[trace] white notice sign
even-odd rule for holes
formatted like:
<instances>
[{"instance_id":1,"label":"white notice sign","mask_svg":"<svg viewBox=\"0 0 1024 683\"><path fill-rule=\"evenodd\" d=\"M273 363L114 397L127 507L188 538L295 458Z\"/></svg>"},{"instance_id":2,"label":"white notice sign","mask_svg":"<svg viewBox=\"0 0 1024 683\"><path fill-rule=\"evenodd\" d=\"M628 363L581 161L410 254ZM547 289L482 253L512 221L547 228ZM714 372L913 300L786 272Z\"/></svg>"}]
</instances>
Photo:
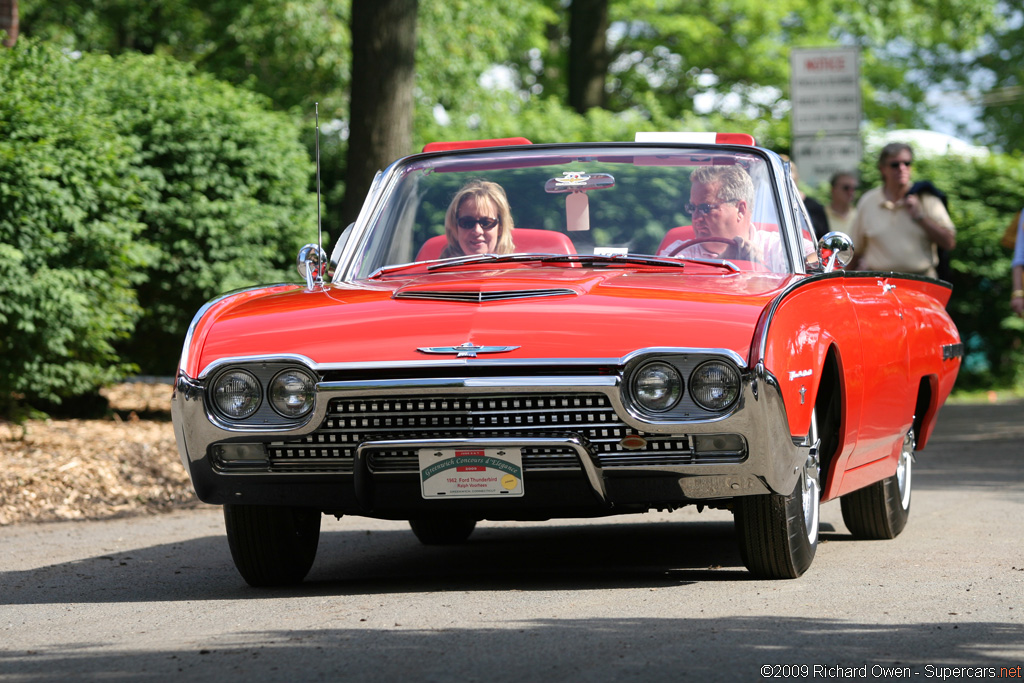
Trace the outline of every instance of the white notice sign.
<instances>
[{"instance_id":1,"label":"white notice sign","mask_svg":"<svg viewBox=\"0 0 1024 683\"><path fill-rule=\"evenodd\" d=\"M794 138L792 145L792 155L798 164L801 181L813 187L829 180L832 175L837 172L855 173L862 158L862 148L859 135L834 135L825 137Z\"/></svg>"},{"instance_id":2,"label":"white notice sign","mask_svg":"<svg viewBox=\"0 0 1024 683\"><path fill-rule=\"evenodd\" d=\"M861 102L859 76L859 48L793 48L791 52L791 90L792 112L791 127L793 136L816 136L838 134L858 134L860 125L861 113Z\"/></svg>"}]
</instances>

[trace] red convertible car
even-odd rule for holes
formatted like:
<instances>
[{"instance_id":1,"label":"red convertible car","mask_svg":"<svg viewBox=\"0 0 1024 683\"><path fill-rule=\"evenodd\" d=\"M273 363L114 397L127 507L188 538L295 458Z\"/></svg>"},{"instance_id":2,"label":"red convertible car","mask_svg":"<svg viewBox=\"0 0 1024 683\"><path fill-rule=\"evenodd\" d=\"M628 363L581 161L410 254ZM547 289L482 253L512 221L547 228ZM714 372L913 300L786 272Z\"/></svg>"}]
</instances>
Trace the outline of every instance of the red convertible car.
<instances>
[{"instance_id":1,"label":"red convertible car","mask_svg":"<svg viewBox=\"0 0 1024 683\"><path fill-rule=\"evenodd\" d=\"M531 144L522 138L434 144L378 173L357 221L344 232L330 259L318 244L302 249L298 266L306 281L236 291L206 303L189 326L171 407L178 446L200 500L223 506L231 555L243 579L253 585L280 585L302 581L315 559L322 516L356 515L407 521L423 544L466 542L478 521L590 517L700 506L732 510L743 563L758 578L795 578L809 567L818 543L819 503L839 498L846 527L857 538L892 538L901 532L909 516L913 454L925 446L959 369L963 346L945 307L952 289L946 282L891 272L845 272L855 246L839 232L812 243L808 217L784 161L743 134L638 134L635 143Z\"/></svg>"}]
</instances>

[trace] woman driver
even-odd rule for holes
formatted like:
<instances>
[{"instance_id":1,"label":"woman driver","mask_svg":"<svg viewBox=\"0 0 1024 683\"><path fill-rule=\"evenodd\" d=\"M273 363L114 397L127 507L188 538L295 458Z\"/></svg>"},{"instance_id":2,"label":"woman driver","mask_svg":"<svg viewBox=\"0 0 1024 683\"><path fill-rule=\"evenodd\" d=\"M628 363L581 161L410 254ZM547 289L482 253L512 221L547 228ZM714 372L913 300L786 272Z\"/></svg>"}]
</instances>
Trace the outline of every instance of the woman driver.
<instances>
[{"instance_id":1,"label":"woman driver","mask_svg":"<svg viewBox=\"0 0 1024 683\"><path fill-rule=\"evenodd\" d=\"M441 253L439 258L446 258L484 253L503 254L513 253L515 248L512 239L513 221L505 190L495 182L474 180L462 187L455 195L447 210L445 218L445 230L447 245Z\"/></svg>"}]
</instances>

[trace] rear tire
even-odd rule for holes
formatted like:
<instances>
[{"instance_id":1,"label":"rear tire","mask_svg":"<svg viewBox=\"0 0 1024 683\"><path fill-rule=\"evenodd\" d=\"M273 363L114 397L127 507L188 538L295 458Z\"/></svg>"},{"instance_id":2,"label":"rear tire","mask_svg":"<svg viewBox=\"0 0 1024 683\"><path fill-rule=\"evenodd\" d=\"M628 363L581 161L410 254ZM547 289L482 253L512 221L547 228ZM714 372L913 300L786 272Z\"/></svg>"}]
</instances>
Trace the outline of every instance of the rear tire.
<instances>
[{"instance_id":1,"label":"rear tire","mask_svg":"<svg viewBox=\"0 0 1024 683\"><path fill-rule=\"evenodd\" d=\"M251 505L225 505L224 510L225 525L232 558L237 569L247 584L256 587L272 587L300 583L308 573L316 556L322 515L319 510L295 507Z\"/></svg>"},{"instance_id":2,"label":"rear tire","mask_svg":"<svg viewBox=\"0 0 1024 683\"><path fill-rule=\"evenodd\" d=\"M744 564L751 573L760 578L775 579L788 579L800 577L809 567L814 557L818 542L821 487L816 416L812 415L812 426L808 437L809 453L793 492L788 495L773 494L741 497L735 500L734 516L741 555Z\"/></svg>"},{"instance_id":3,"label":"rear tire","mask_svg":"<svg viewBox=\"0 0 1024 683\"><path fill-rule=\"evenodd\" d=\"M412 530L421 543L428 545L453 545L465 542L471 534L475 528L476 520L469 518L452 517L450 518L431 518L413 519L409 521Z\"/></svg>"},{"instance_id":4,"label":"rear tire","mask_svg":"<svg viewBox=\"0 0 1024 683\"><path fill-rule=\"evenodd\" d=\"M904 439L896 473L890 477L840 498L843 521L855 538L876 540L896 538L905 527L910 513L913 453L916 443L914 431L911 427Z\"/></svg>"}]
</instances>

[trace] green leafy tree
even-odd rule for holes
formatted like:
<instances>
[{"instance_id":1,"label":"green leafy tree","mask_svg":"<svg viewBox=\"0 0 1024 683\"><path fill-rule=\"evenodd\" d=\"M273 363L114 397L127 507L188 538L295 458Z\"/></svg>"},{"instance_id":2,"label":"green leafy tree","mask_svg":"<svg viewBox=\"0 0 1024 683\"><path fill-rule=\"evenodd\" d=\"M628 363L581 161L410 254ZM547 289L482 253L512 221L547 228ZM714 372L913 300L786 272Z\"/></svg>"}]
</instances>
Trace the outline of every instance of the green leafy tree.
<instances>
[{"instance_id":1,"label":"green leafy tree","mask_svg":"<svg viewBox=\"0 0 1024 683\"><path fill-rule=\"evenodd\" d=\"M190 319L205 301L227 290L259 283L297 280L293 261L301 243L314 239L316 201L309 188L313 167L291 118L268 110L265 98L196 73L192 66L161 57L141 54L71 56L54 46L23 38L14 49L0 51L0 80L5 86L0 103L0 397L7 402L13 394L52 401L89 392L133 372L172 375Z\"/></svg>"},{"instance_id":2,"label":"green leafy tree","mask_svg":"<svg viewBox=\"0 0 1024 683\"><path fill-rule=\"evenodd\" d=\"M0 79L4 93L0 100L0 404L9 401L13 391L30 399L55 400L89 391L123 376L132 369L115 350L115 344L129 335L140 312L134 290L152 253L137 239L144 227L138 220L141 198L145 191L139 172L133 161L138 152L137 140L121 136L92 89L93 73L57 49L22 39L15 48L0 51Z\"/></svg>"},{"instance_id":3,"label":"green leafy tree","mask_svg":"<svg viewBox=\"0 0 1024 683\"><path fill-rule=\"evenodd\" d=\"M156 56L125 54L117 58L90 56L83 61L97 73L95 91L121 134L137 142L133 162L143 182L139 220L146 226L137 239L156 253L136 291L144 313L124 350L146 373L172 374L186 329L195 311L210 298L228 290L259 283L295 280L294 259L302 243L316 240L316 199L308 190L314 168L291 118L269 111L265 98L196 73L192 66Z\"/></svg>"},{"instance_id":4,"label":"green leafy tree","mask_svg":"<svg viewBox=\"0 0 1024 683\"><path fill-rule=\"evenodd\" d=\"M974 61L969 66L969 75L961 80L966 83L969 79L985 81L989 86L981 93L982 116L987 128L982 140L1002 147L1006 151L1024 152L1024 14L1018 7L1015 14L1005 18L1005 22L989 39ZM1012 3L1008 3L1004 6L1008 11Z\"/></svg>"},{"instance_id":5,"label":"green leafy tree","mask_svg":"<svg viewBox=\"0 0 1024 683\"><path fill-rule=\"evenodd\" d=\"M22 25L24 34L52 40L70 49L117 55L128 51L172 56L226 81L268 96L278 109L297 109L311 116L313 101L319 101L324 115L342 117L347 111L347 93L351 61L351 46L348 28L350 0L104 0L21 0Z\"/></svg>"}]
</instances>

